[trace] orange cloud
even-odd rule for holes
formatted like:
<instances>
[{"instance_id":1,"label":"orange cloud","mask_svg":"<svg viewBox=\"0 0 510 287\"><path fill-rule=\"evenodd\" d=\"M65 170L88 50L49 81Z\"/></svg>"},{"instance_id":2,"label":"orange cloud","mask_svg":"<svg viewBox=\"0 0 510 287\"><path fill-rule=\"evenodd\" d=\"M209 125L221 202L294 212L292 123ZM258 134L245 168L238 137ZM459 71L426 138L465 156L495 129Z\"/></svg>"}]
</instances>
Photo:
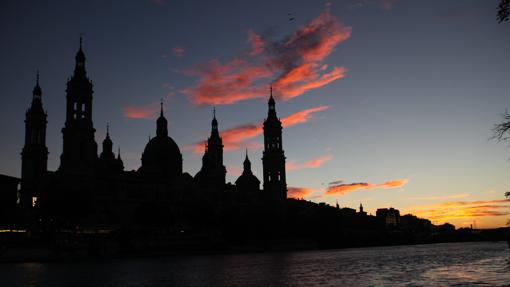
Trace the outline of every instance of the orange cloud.
<instances>
[{"instance_id":1,"label":"orange cloud","mask_svg":"<svg viewBox=\"0 0 510 287\"><path fill-rule=\"evenodd\" d=\"M294 113L282 119L281 120L283 126L286 127L301 123L307 122L310 118L311 114L326 110L330 108L330 106L326 106L325 105L314 108L307 109L299 112Z\"/></svg>"},{"instance_id":2,"label":"orange cloud","mask_svg":"<svg viewBox=\"0 0 510 287\"><path fill-rule=\"evenodd\" d=\"M288 187L287 193L287 197L289 198L300 199L305 197L311 194L314 190L310 188L300 187Z\"/></svg>"},{"instance_id":3,"label":"orange cloud","mask_svg":"<svg viewBox=\"0 0 510 287\"><path fill-rule=\"evenodd\" d=\"M286 169L289 171L307 168L315 168L319 167L324 163L332 159L332 155L323 155L301 163L297 163L293 161L288 161L286 165Z\"/></svg>"},{"instance_id":4,"label":"orange cloud","mask_svg":"<svg viewBox=\"0 0 510 287\"><path fill-rule=\"evenodd\" d=\"M136 119L155 119L160 111L160 107L159 103L154 103L149 105L141 106L127 106L123 107L123 115L125 118Z\"/></svg>"},{"instance_id":5,"label":"orange cloud","mask_svg":"<svg viewBox=\"0 0 510 287\"><path fill-rule=\"evenodd\" d=\"M363 182L359 183L342 184L332 185L327 188L326 193L328 195L341 195L349 193L358 190L382 189L388 189L400 187L404 186L409 181L406 179L396 179L398 180L393 180L378 184L368 183Z\"/></svg>"},{"instance_id":6,"label":"orange cloud","mask_svg":"<svg viewBox=\"0 0 510 287\"><path fill-rule=\"evenodd\" d=\"M184 94L188 95L193 103L200 105L223 105L254 98L267 97L267 87L253 85L254 82L272 75L273 73L270 69L263 65L250 65L245 60L239 59L235 59L225 64L221 64L218 60L212 60L207 63L196 66L189 70L185 71L185 74L199 76L200 78L195 86L183 90Z\"/></svg>"},{"instance_id":7,"label":"orange cloud","mask_svg":"<svg viewBox=\"0 0 510 287\"><path fill-rule=\"evenodd\" d=\"M441 196L437 196L421 197L416 197L413 199L426 200L439 200L454 199L458 199L468 197L470 196L470 194L464 193L462 194L458 194Z\"/></svg>"},{"instance_id":8,"label":"orange cloud","mask_svg":"<svg viewBox=\"0 0 510 287\"><path fill-rule=\"evenodd\" d=\"M328 65L322 63L332 52L337 45L351 36L351 28L342 25L329 11L325 11L298 29L295 33L280 41L275 41L264 37L252 31L248 31L247 41L251 48L247 55L237 57L223 64L216 60L212 60L204 64L197 65L186 71L187 75L198 77L196 84L183 90L193 103L200 105L214 105L231 104L239 101L256 98L267 97L267 90L268 82L273 82L276 97L286 100L299 96L310 90L319 88L345 76L346 69L342 67L334 67L328 72Z\"/></svg>"},{"instance_id":9,"label":"orange cloud","mask_svg":"<svg viewBox=\"0 0 510 287\"><path fill-rule=\"evenodd\" d=\"M427 218L434 221L445 222L448 220L462 219L482 217L493 217L510 215L510 199L504 199L500 200L470 201L447 202L431 205L415 206L407 208L408 211L420 217Z\"/></svg>"},{"instance_id":10,"label":"orange cloud","mask_svg":"<svg viewBox=\"0 0 510 287\"><path fill-rule=\"evenodd\" d=\"M172 50L172 54L173 52L174 56L179 58L183 56L185 51L184 48L180 47L175 47Z\"/></svg>"},{"instance_id":11,"label":"orange cloud","mask_svg":"<svg viewBox=\"0 0 510 287\"><path fill-rule=\"evenodd\" d=\"M261 143L251 142L245 142L248 140L263 134L263 122L253 124L247 124L224 130L220 132L224 146L224 151L232 151L237 150L243 147L247 147L253 149L262 147ZM286 127L306 122L310 119L312 114L328 109L330 106L319 106L321 107L312 108L297 112L281 119L283 127ZM195 153L199 154L204 152L205 141L201 141L186 149L192 149Z\"/></svg>"}]
</instances>

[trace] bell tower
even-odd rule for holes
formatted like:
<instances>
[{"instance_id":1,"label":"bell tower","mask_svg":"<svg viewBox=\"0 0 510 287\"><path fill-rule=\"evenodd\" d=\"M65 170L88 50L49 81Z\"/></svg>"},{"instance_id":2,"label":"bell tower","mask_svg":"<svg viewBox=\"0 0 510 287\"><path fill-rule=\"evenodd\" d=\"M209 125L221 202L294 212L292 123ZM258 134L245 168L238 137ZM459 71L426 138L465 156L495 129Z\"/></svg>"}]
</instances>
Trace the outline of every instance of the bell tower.
<instances>
[{"instance_id":1,"label":"bell tower","mask_svg":"<svg viewBox=\"0 0 510 287\"><path fill-rule=\"evenodd\" d=\"M82 38L80 35L80 46L75 58L75 67L74 72L71 78L67 83L66 95L66 119L64 128L62 129L63 139L63 152L61 156L61 162L59 170L63 171L82 172L91 171L94 167L98 159L97 152L97 144L94 138L95 130L93 126L92 115L93 86L87 75L85 67L85 62L86 58L82 48Z\"/></svg>"},{"instance_id":2,"label":"bell tower","mask_svg":"<svg viewBox=\"0 0 510 287\"><path fill-rule=\"evenodd\" d=\"M37 79L36 84L33 90L33 95L31 105L27 111L25 121L25 141L22 153L21 192L21 202L24 207L32 205L32 199L37 196L37 185L47 170L47 166L48 150L46 146L46 137L47 115L43 108L42 101L42 90L39 84L39 73L37 73Z\"/></svg>"},{"instance_id":3,"label":"bell tower","mask_svg":"<svg viewBox=\"0 0 510 287\"><path fill-rule=\"evenodd\" d=\"M263 164L263 188L270 201L277 203L284 203L287 197L287 186L286 182L285 157L282 145L282 124L276 114L275 103L272 92L272 86L268 103L268 115L263 124L264 139Z\"/></svg>"}]
</instances>

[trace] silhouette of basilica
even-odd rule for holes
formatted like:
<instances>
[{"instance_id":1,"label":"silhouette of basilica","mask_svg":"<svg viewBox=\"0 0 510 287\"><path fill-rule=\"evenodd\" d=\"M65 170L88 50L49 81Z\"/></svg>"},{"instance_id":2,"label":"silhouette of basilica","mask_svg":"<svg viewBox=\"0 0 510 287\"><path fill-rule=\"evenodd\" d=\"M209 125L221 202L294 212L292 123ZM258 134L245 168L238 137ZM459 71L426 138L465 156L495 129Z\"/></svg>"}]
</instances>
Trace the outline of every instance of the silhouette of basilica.
<instances>
[{"instance_id":1,"label":"silhouette of basilica","mask_svg":"<svg viewBox=\"0 0 510 287\"><path fill-rule=\"evenodd\" d=\"M57 221L62 225L146 225L169 225L181 228L222 224L224 216L239 217L264 218L269 221L280 222L285 219L287 192L284 151L282 144L282 124L276 114L276 104L271 91L268 103L268 113L263 125L264 136L263 167L263 187L261 191L259 179L253 174L247 151L243 164L244 170L234 184L226 183L226 169L223 163L223 145L215 112L211 124L211 133L206 143L200 171L193 177L182 169L183 161L179 147L169 135L162 105L156 124L156 135L146 145L141 156L141 167L136 171L125 171L120 151L115 155L112 149L113 143L108 126L99 157L93 120L93 86L85 67L86 59L80 36L80 47L76 55L74 73L67 82L66 97L66 119L62 129L63 145L58 171L47 171L48 150L46 146L47 115L43 108L42 95L38 74L31 105L26 113L25 126L25 141L22 153L22 170L20 196L20 204L27 218L45 218Z\"/></svg>"}]
</instances>

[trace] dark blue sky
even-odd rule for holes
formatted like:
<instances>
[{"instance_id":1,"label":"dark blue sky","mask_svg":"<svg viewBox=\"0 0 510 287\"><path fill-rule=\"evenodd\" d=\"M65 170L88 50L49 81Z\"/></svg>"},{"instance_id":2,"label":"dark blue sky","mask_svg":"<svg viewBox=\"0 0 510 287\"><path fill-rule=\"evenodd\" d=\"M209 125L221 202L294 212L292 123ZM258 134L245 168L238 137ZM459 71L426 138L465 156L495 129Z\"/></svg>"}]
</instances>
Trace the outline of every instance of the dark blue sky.
<instances>
[{"instance_id":1,"label":"dark blue sky","mask_svg":"<svg viewBox=\"0 0 510 287\"><path fill-rule=\"evenodd\" d=\"M200 68L214 60L224 69L235 59L250 61L240 69L258 67L248 55L254 49L247 36L251 33L262 37L269 59L286 59L282 53L269 55L267 49L285 41L327 16L338 29L323 21L327 37L319 37L319 41L330 41L336 32L350 30L313 64L319 76L331 72L336 67L345 69L342 76L316 88L311 88L293 98L285 97L283 86L277 108L281 118L318 107L305 118L306 122L289 124L284 131L284 146L291 169L288 178L288 186L306 188L308 199L356 207L362 201L370 213L378 207L389 205L431 217L438 222L448 220L459 225L467 225L476 219L479 227L501 225L507 219L503 216L446 213L442 208L456 202L495 201L510 189L508 148L489 140L492 125L500 120L499 116L510 104L509 80L510 76L510 24L496 24L496 1L466 0L408 1L386 0L307 1L202 1L144 0L122 1L94 0L49 1L3 0L0 5L0 96L0 131L2 138L0 153L0 173L20 176L20 152L23 144L24 112L29 106L36 70L40 70L44 104L49 116L47 142L50 152L49 169L58 168L62 143L60 130L64 125L66 79L71 75L80 32L84 34L84 50L87 57L87 71L94 84L94 120L97 142L101 144L109 121L115 148L120 146L127 169L139 168L141 154L150 134L155 135L155 122L151 119L133 119L128 116L127 109L151 113L163 97L170 126L168 131L183 151L184 170L194 175L201 166L201 155L193 152L192 145L204 139L209 131L212 106L216 105L220 129L242 132L246 124L258 124L266 114L266 95L260 92L261 86L266 88L286 69L272 67L271 75L258 78L248 87L258 92L252 98L231 103L197 105L189 91L207 80ZM237 142L224 154L230 181L234 181L240 171L245 146L249 148L255 172L261 174L260 136L254 136ZM346 183L369 183L368 187L334 195L324 195L328 182L341 179ZM401 183L393 187L384 184L395 180ZM226 99L239 91L229 91ZM508 213L509 206L499 207Z\"/></svg>"}]
</instances>

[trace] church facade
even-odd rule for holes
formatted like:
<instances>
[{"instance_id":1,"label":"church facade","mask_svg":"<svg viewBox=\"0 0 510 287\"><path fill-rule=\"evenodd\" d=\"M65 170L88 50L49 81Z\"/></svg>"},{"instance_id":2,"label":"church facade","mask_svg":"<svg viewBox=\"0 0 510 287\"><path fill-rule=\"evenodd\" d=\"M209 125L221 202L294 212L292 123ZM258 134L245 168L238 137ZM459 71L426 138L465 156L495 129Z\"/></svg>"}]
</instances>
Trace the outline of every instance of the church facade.
<instances>
[{"instance_id":1,"label":"church facade","mask_svg":"<svg viewBox=\"0 0 510 287\"><path fill-rule=\"evenodd\" d=\"M141 155L141 166L135 171L125 171L120 152L114 154L113 142L108 128L99 154L93 119L93 85L86 72L86 60L80 37L80 48L76 55L74 73L67 82L66 97L66 118L62 129L63 145L59 168L55 171L47 171L48 150L46 144L47 115L43 108L43 98L38 76L33 92L32 104L26 112L25 127L25 141L22 153L22 172L19 204L28 220L39 218L56 222L61 226L97 226L154 225L175 226L181 229L220 224L226 215L259 217L277 221L283 220L285 216L287 193L284 150L282 144L282 124L276 114L276 104L271 91L268 103L268 114L264 122L263 185L261 190L259 179L253 174L247 151L243 165L245 169L234 184L226 183L226 169L223 163L223 145L215 113L211 125L211 133L207 141L200 171L194 176L183 171L183 159L179 147L169 135L163 105L156 123L156 136L149 140Z\"/></svg>"}]
</instances>

